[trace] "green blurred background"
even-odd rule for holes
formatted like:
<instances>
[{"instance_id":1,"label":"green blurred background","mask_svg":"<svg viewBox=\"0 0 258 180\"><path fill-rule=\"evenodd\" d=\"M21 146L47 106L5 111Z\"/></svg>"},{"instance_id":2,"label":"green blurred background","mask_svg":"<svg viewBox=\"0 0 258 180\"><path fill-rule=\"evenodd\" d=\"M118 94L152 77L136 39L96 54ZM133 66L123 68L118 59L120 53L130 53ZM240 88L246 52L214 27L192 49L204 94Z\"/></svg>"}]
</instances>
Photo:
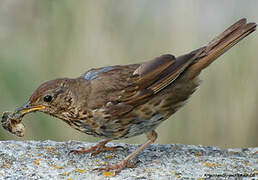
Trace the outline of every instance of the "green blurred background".
<instances>
[{"instance_id":1,"label":"green blurred background","mask_svg":"<svg viewBox=\"0 0 258 180\"><path fill-rule=\"evenodd\" d=\"M42 1L28 0L1 0L0 5L0 112L13 110L24 103L42 82L60 77L76 77L90 68L110 65L136 63L141 61L148 60L165 53L180 55L204 45L230 25L244 16L250 21L258 22L258 1L254 0L245 1L239 0L210 1L202 0L165 0L161 1L147 0L130 1L104 0L100 1L92 0L79 0L75 1L67 0L46 0ZM251 35L221 57L201 74L202 83L197 92L193 95L188 104L168 120L158 127L158 143L177 143L211 145L223 147L237 147L258 146L258 84L257 80L258 64L258 32ZM0 140L8 140L12 139L21 140L45 140L49 139L58 141L79 140L94 142L100 140L74 130L60 120L41 113L35 113L25 117L26 134L24 138L17 138L0 127ZM143 135L120 142L141 143L145 142L145 136Z\"/></svg>"}]
</instances>

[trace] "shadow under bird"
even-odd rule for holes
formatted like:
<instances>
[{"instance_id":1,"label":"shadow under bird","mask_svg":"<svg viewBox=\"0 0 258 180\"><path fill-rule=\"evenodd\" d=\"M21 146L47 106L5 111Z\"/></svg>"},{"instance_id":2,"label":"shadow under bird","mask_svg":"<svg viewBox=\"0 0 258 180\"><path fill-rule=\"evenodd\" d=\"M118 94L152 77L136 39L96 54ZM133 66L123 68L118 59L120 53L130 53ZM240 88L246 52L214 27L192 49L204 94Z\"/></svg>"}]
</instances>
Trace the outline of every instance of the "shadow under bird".
<instances>
[{"instance_id":1,"label":"shadow under bird","mask_svg":"<svg viewBox=\"0 0 258 180\"><path fill-rule=\"evenodd\" d=\"M129 161L158 138L155 130L161 123L167 119L179 109L196 89L199 84L198 74L205 68L221 55L237 43L256 29L256 23L247 23L245 18L235 23L214 39L207 45L182 56L176 57L169 54L163 55L152 60L137 64L111 66L93 69L89 70L78 78L62 78L49 81L42 84L38 88L24 105L12 113L8 112L3 113L2 122L2 126L10 132L19 136L24 136L24 127L21 122L24 115L32 112L39 111L61 119L72 127L84 133L105 139L105 140L90 148L70 151L74 153L85 153L92 152L94 155L104 151L115 150L120 147L109 147L105 145L110 141L118 139L127 138L143 134L147 134L147 141L134 152L119 163L96 169L101 170L115 170L116 174L126 167L136 167Z\"/></svg>"}]
</instances>

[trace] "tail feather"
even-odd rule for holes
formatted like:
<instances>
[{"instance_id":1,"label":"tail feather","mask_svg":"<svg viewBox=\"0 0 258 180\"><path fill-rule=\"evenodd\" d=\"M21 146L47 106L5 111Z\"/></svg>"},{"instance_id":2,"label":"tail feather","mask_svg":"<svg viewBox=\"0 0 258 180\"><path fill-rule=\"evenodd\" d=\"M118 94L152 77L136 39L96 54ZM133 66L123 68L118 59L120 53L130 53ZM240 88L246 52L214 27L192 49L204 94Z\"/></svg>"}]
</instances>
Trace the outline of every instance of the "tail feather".
<instances>
[{"instance_id":1,"label":"tail feather","mask_svg":"<svg viewBox=\"0 0 258 180\"><path fill-rule=\"evenodd\" d=\"M246 23L246 19L244 18L243 18L231 26L218 36L209 43L205 48L203 52L196 59L193 63L187 70L186 74L185 75L189 78L193 78L199 75L201 71L209 65L216 59L225 52L236 44L245 37L251 33L256 30L256 23Z\"/></svg>"}]
</instances>

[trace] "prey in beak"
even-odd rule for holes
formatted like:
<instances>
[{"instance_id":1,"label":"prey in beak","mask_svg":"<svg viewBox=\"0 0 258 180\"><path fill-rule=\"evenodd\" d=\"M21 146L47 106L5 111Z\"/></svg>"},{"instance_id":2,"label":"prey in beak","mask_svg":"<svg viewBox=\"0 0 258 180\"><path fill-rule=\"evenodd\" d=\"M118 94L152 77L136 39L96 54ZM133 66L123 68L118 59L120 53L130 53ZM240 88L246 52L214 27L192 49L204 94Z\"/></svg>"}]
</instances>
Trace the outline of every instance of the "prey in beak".
<instances>
[{"instance_id":1,"label":"prey in beak","mask_svg":"<svg viewBox=\"0 0 258 180\"><path fill-rule=\"evenodd\" d=\"M40 105L32 106L30 105L30 101L29 101L19 108L16 109L14 113L10 112L4 112L2 116L2 124L3 128L7 130L11 133L20 137L22 137L24 136L25 128L22 122L21 122L24 115L28 114L29 113L44 109L46 108L46 106Z\"/></svg>"}]
</instances>

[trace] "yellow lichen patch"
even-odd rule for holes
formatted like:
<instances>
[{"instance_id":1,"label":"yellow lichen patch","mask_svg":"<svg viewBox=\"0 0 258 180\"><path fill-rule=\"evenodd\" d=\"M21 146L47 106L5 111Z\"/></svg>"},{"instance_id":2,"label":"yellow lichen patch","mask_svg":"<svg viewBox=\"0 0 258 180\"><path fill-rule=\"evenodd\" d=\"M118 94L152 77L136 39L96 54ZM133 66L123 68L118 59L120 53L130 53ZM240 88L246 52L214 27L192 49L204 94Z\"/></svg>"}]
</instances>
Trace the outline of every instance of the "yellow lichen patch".
<instances>
[{"instance_id":1,"label":"yellow lichen patch","mask_svg":"<svg viewBox=\"0 0 258 180\"><path fill-rule=\"evenodd\" d=\"M70 172L65 172L63 173L62 174L62 175L67 176L71 175L70 174Z\"/></svg>"},{"instance_id":2,"label":"yellow lichen patch","mask_svg":"<svg viewBox=\"0 0 258 180\"><path fill-rule=\"evenodd\" d=\"M39 158L35 160L34 163L35 165L39 165L39 161L43 160L40 158Z\"/></svg>"},{"instance_id":3,"label":"yellow lichen patch","mask_svg":"<svg viewBox=\"0 0 258 180\"><path fill-rule=\"evenodd\" d=\"M24 156L20 156L19 159L24 159Z\"/></svg>"},{"instance_id":4,"label":"yellow lichen patch","mask_svg":"<svg viewBox=\"0 0 258 180\"><path fill-rule=\"evenodd\" d=\"M200 162L207 166L212 167L218 167L222 165L218 164L207 162L202 161Z\"/></svg>"},{"instance_id":5,"label":"yellow lichen patch","mask_svg":"<svg viewBox=\"0 0 258 180\"><path fill-rule=\"evenodd\" d=\"M76 169L75 171L80 173L84 173L88 171L84 169Z\"/></svg>"},{"instance_id":6,"label":"yellow lichen patch","mask_svg":"<svg viewBox=\"0 0 258 180\"><path fill-rule=\"evenodd\" d=\"M48 151L50 151L54 154L58 154L60 153L56 151L56 148L48 147L44 148Z\"/></svg>"},{"instance_id":7,"label":"yellow lichen patch","mask_svg":"<svg viewBox=\"0 0 258 180\"><path fill-rule=\"evenodd\" d=\"M151 170L147 168L147 169L144 170L148 173L151 173Z\"/></svg>"},{"instance_id":8,"label":"yellow lichen patch","mask_svg":"<svg viewBox=\"0 0 258 180\"><path fill-rule=\"evenodd\" d=\"M93 161L98 162L100 161L96 159L96 160Z\"/></svg>"},{"instance_id":9,"label":"yellow lichen patch","mask_svg":"<svg viewBox=\"0 0 258 180\"><path fill-rule=\"evenodd\" d=\"M26 156L33 157L33 155L29 153L25 155L28 155Z\"/></svg>"},{"instance_id":10,"label":"yellow lichen patch","mask_svg":"<svg viewBox=\"0 0 258 180\"><path fill-rule=\"evenodd\" d=\"M112 155L108 155L104 158L109 159L113 159L115 157Z\"/></svg>"},{"instance_id":11,"label":"yellow lichen patch","mask_svg":"<svg viewBox=\"0 0 258 180\"><path fill-rule=\"evenodd\" d=\"M67 180L74 180L72 178L68 178Z\"/></svg>"},{"instance_id":12,"label":"yellow lichen patch","mask_svg":"<svg viewBox=\"0 0 258 180\"><path fill-rule=\"evenodd\" d=\"M11 166L11 164L5 164L1 167L4 168L10 168Z\"/></svg>"},{"instance_id":13,"label":"yellow lichen patch","mask_svg":"<svg viewBox=\"0 0 258 180\"><path fill-rule=\"evenodd\" d=\"M175 174L176 178L180 178L181 176L176 174L176 176Z\"/></svg>"},{"instance_id":14,"label":"yellow lichen patch","mask_svg":"<svg viewBox=\"0 0 258 180\"><path fill-rule=\"evenodd\" d=\"M55 169L63 169L63 167L61 166L57 166L56 164L52 164L54 165L50 165Z\"/></svg>"},{"instance_id":15,"label":"yellow lichen patch","mask_svg":"<svg viewBox=\"0 0 258 180\"><path fill-rule=\"evenodd\" d=\"M103 175L107 177L110 177L115 176L115 172L104 172Z\"/></svg>"},{"instance_id":16,"label":"yellow lichen patch","mask_svg":"<svg viewBox=\"0 0 258 180\"><path fill-rule=\"evenodd\" d=\"M48 151L52 151L53 148L51 147L46 147L47 152Z\"/></svg>"},{"instance_id":17,"label":"yellow lichen patch","mask_svg":"<svg viewBox=\"0 0 258 180\"><path fill-rule=\"evenodd\" d=\"M249 167L253 165L250 163L248 163L247 166L249 166Z\"/></svg>"},{"instance_id":18,"label":"yellow lichen patch","mask_svg":"<svg viewBox=\"0 0 258 180\"><path fill-rule=\"evenodd\" d=\"M97 166L106 166L110 164L106 161L103 163L99 163L95 165Z\"/></svg>"},{"instance_id":19,"label":"yellow lichen patch","mask_svg":"<svg viewBox=\"0 0 258 180\"><path fill-rule=\"evenodd\" d=\"M180 174L175 171L173 171L172 174L174 174L176 178L180 178L181 177Z\"/></svg>"},{"instance_id":20,"label":"yellow lichen patch","mask_svg":"<svg viewBox=\"0 0 258 180\"><path fill-rule=\"evenodd\" d=\"M195 156L200 157L203 155L200 151L199 153L196 153Z\"/></svg>"},{"instance_id":21,"label":"yellow lichen patch","mask_svg":"<svg viewBox=\"0 0 258 180\"><path fill-rule=\"evenodd\" d=\"M53 150L52 153L54 154L58 154L60 153L55 150Z\"/></svg>"}]
</instances>

